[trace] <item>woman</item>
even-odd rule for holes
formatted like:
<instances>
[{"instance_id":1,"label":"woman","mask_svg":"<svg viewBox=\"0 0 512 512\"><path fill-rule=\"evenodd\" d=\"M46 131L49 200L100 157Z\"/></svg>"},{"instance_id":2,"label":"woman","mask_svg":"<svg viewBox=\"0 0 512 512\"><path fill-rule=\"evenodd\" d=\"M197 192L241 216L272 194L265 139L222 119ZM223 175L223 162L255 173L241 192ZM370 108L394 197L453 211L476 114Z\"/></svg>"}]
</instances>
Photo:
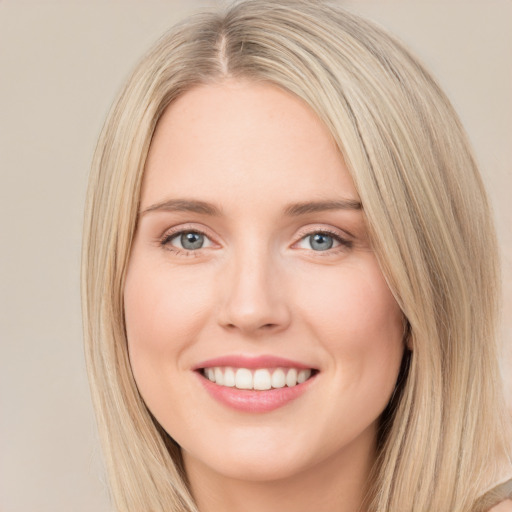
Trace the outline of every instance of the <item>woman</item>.
<instances>
[{"instance_id":1,"label":"woman","mask_svg":"<svg viewBox=\"0 0 512 512\"><path fill-rule=\"evenodd\" d=\"M116 510L131 511L303 510L340 511L482 511L509 505L511 471L507 430L497 368L496 331L498 277L497 248L485 193L463 130L450 104L431 77L398 42L369 23L329 3L294 0L239 2L224 13L194 16L162 38L135 70L106 122L93 163L85 223L83 287L88 367Z\"/></svg>"}]
</instances>

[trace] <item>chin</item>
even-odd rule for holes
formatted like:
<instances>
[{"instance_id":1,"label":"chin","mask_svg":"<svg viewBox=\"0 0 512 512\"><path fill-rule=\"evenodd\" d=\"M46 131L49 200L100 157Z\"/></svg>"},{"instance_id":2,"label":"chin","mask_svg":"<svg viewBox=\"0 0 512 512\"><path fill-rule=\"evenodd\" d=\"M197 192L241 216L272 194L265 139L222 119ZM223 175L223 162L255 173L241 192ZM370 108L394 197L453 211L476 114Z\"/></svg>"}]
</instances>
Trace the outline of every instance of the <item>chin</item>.
<instances>
[{"instance_id":1,"label":"chin","mask_svg":"<svg viewBox=\"0 0 512 512\"><path fill-rule=\"evenodd\" d=\"M243 446L231 445L224 450L215 451L215 453L208 453L208 449L200 454L183 451L183 456L187 473L191 465L198 465L226 478L256 482L267 482L287 479L303 471L308 465L302 445L295 450L283 450L282 444L280 449L270 446L266 443L249 446Z\"/></svg>"}]
</instances>

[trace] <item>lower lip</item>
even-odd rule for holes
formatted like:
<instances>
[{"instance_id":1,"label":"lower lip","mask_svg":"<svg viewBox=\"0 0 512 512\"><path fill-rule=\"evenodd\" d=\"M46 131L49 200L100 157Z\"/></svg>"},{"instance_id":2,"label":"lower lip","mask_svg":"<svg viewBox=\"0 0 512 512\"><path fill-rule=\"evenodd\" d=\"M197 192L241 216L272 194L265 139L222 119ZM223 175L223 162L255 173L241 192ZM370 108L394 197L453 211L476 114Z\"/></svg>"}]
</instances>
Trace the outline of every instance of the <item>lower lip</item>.
<instances>
[{"instance_id":1,"label":"lower lip","mask_svg":"<svg viewBox=\"0 0 512 512\"><path fill-rule=\"evenodd\" d=\"M250 390L242 390L232 387L222 386L214 383L209 380L200 373L196 371L201 383L210 395L219 402L232 408L243 412L258 413L269 412L284 406L298 398L307 391L312 383L315 379L317 375L314 375L304 382L291 387L286 387L260 391Z\"/></svg>"}]
</instances>

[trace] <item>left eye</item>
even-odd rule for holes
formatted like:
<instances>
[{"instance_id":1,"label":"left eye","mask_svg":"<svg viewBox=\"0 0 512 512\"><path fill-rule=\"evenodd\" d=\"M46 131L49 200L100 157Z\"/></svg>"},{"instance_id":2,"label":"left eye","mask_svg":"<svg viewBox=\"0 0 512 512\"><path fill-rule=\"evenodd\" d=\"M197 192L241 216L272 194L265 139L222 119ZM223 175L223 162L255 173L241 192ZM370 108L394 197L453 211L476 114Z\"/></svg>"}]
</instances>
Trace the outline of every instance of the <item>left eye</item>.
<instances>
[{"instance_id":1,"label":"left eye","mask_svg":"<svg viewBox=\"0 0 512 512\"><path fill-rule=\"evenodd\" d=\"M194 231L184 231L175 235L168 239L169 244L180 249L194 251L211 245L210 241L204 234Z\"/></svg>"},{"instance_id":2,"label":"left eye","mask_svg":"<svg viewBox=\"0 0 512 512\"><path fill-rule=\"evenodd\" d=\"M340 241L334 236L327 233L318 232L309 235L305 237L299 242L298 247L306 249L312 249L315 251L325 251L330 249L336 246L340 245Z\"/></svg>"}]
</instances>

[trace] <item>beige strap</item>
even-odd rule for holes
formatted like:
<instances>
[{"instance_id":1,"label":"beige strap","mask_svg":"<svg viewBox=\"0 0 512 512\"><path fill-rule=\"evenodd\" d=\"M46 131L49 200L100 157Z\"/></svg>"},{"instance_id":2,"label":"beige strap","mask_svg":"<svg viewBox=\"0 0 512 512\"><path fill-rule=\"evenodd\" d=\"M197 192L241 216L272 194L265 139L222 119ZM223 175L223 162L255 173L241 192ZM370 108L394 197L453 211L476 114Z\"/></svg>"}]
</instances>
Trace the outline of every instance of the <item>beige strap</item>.
<instances>
[{"instance_id":1,"label":"beige strap","mask_svg":"<svg viewBox=\"0 0 512 512\"><path fill-rule=\"evenodd\" d=\"M489 512L490 509L506 499L512 499L512 479L511 479L495 487L480 497L475 504L472 512Z\"/></svg>"}]
</instances>

